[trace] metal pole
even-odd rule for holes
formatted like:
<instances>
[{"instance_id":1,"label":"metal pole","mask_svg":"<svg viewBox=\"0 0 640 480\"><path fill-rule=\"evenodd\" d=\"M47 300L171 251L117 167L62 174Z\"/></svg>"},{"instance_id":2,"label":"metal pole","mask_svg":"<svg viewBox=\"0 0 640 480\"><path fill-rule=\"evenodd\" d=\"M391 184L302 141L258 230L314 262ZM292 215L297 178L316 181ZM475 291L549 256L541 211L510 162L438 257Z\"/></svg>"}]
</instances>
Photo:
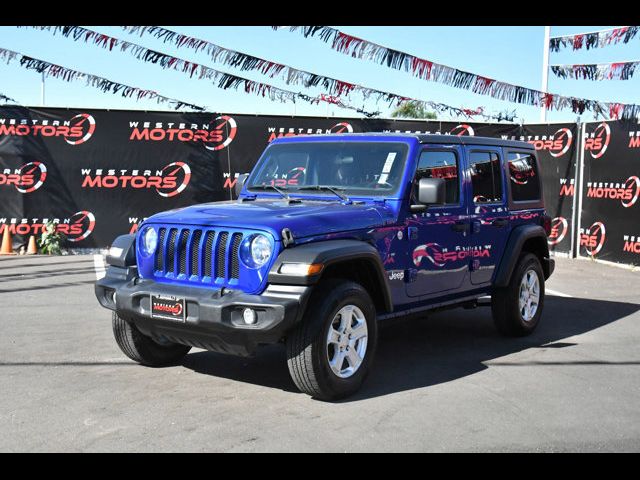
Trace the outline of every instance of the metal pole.
<instances>
[{"instance_id":1,"label":"metal pole","mask_svg":"<svg viewBox=\"0 0 640 480\"><path fill-rule=\"evenodd\" d=\"M581 194L582 189L580 177L581 175L581 169L584 162L584 128L585 124L579 121L579 117L578 116L576 136L576 150L575 150L573 184L574 192L572 203L572 213L570 235L570 250L569 254L570 258L576 258L577 254L577 250L575 244L574 244L579 225L579 214L578 209L582 207L578 205L578 199Z\"/></svg>"},{"instance_id":2,"label":"metal pole","mask_svg":"<svg viewBox=\"0 0 640 480\"><path fill-rule=\"evenodd\" d=\"M44 108L45 105L45 76L44 72L42 72L41 81L41 103Z\"/></svg>"},{"instance_id":3,"label":"metal pole","mask_svg":"<svg viewBox=\"0 0 640 480\"><path fill-rule=\"evenodd\" d=\"M549 50L550 30L550 26L544 26L544 37L543 56L542 69L542 86L541 90L546 93L548 93L548 81L549 59ZM541 116L540 118L541 122L546 123L547 115L547 109L543 103L541 111Z\"/></svg>"},{"instance_id":4,"label":"metal pole","mask_svg":"<svg viewBox=\"0 0 640 480\"><path fill-rule=\"evenodd\" d=\"M577 200L577 209L574 209L575 219L574 225L575 227L574 231L572 229L572 238L573 258L580 258L580 230L582 225L581 221L583 197L584 157L585 159L585 152L584 145L586 134L586 123L582 122L580 131L579 154L578 159L579 163L577 169L576 176L578 180L574 188L574 200ZM575 238L574 238L574 232L575 230Z\"/></svg>"}]
</instances>

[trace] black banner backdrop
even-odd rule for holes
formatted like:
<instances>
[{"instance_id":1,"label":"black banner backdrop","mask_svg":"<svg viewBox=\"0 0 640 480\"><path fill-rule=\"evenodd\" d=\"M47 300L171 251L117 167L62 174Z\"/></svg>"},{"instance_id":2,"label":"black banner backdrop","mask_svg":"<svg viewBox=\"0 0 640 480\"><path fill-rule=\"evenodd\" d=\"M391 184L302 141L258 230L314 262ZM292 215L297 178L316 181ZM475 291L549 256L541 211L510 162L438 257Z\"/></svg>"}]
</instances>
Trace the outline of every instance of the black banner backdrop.
<instances>
[{"instance_id":1,"label":"black banner backdrop","mask_svg":"<svg viewBox=\"0 0 640 480\"><path fill-rule=\"evenodd\" d=\"M378 119L354 119L197 113L9 107L1 107L0 112L0 233L8 227L19 240L26 241L31 234L40 234L45 221L53 220L66 235L68 248L103 248L109 246L116 236L135 231L143 219L157 212L190 204L232 199L233 188L239 175L250 171L267 144L275 138L308 134L350 132L402 132L483 136L521 139L533 143L540 154L547 209L554 220L554 231L549 246L557 251L570 252L571 242L575 164L578 128L576 124L527 125Z\"/></svg>"},{"instance_id":2,"label":"black banner backdrop","mask_svg":"<svg viewBox=\"0 0 640 480\"><path fill-rule=\"evenodd\" d=\"M584 155L581 195L582 204L579 233L579 254L597 259L636 265L640 264L640 125L633 122L618 121L612 122L589 123L585 124Z\"/></svg>"}]
</instances>

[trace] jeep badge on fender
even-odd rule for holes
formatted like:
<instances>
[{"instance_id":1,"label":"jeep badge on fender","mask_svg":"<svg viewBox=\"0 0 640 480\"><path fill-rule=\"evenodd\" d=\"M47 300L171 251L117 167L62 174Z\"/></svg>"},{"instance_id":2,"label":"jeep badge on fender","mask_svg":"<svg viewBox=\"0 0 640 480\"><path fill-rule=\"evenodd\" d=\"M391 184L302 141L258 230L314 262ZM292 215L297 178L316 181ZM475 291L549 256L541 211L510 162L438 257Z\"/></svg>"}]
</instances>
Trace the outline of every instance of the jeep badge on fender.
<instances>
[{"instance_id":1,"label":"jeep badge on fender","mask_svg":"<svg viewBox=\"0 0 640 480\"><path fill-rule=\"evenodd\" d=\"M284 342L291 378L300 390L325 401L343 398L359 390L370 370L378 341L378 322L410 313L415 314L445 307L475 307L479 298L489 294L495 326L504 335L521 336L534 332L543 312L546 279L552 274L555 265L549 254L547 238L553 225L544 208L540 166L533 146L525 142L468 136L397 134L344 134L280 137L269 144L250 175L241 175L236 185L238 200L201 204L156 214L142 221L136 233L116 238L107 256L108 272L94 287L99 303L112 311L114 336L124 354L143 365L158 366L176 364L195 346L232 355L251 356L260 345Z\"/></svg>"}]
</instances>

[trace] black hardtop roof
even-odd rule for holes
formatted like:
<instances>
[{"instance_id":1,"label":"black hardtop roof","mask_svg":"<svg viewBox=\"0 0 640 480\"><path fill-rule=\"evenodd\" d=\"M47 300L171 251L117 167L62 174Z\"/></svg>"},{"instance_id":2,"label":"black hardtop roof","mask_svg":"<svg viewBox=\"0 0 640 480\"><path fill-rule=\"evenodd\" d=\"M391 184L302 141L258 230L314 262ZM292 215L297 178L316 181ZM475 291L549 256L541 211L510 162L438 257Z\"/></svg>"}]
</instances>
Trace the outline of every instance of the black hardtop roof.
<instances>
[{"instance_id":1,"label":"black hardtop roof","mask_svg":"<svg viewBox=\"0 0 640 480\"><path fill-rule=\"evenodd\" d=\"M416 138L420 143L427 144L431 143L438 144L452 144L509 147L534 150L534 146L532 144L522 141L476 136L461 136L445 134L420 134L397 132L364 132L362 133L345 133L322 135L312 135L314 136L357 137L371 136L392 137L397 137Z\"/></svg>"},{"instance_id":2,"label":"black hardtop roof","mask_svg":"<svg viewBox=\"0 0 640 480\"><path fill-rule=\"evenodd\" d=\"M534 146L532 144L522 141L494 138L490 137L470 136L462 136L443 134L425 134L421 134L416 136L421 143L446 143L451 144L474 145L501 146L514 147L534 150Z\"/></svg>"}]
</instances>

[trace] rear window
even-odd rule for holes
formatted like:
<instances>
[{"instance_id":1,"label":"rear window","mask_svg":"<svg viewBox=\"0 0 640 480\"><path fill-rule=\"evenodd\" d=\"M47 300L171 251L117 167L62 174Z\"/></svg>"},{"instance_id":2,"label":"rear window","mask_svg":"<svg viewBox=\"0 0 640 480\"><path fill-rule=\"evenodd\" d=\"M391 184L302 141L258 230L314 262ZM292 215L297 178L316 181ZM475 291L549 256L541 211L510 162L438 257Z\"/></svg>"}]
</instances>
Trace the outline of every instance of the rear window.
<instances>
[{"instance_id":1,"label":"rear window","mask_svg":"<svg viewBox=\"0 0 640 480\"><path fill-rule=\"evenodd\" d=\"M532 153L514 152L508 152L507 157L509 171L512 200L516 202L522 201L540 200L540 180L535 157Z\"/></svg>"}]
</instances>

